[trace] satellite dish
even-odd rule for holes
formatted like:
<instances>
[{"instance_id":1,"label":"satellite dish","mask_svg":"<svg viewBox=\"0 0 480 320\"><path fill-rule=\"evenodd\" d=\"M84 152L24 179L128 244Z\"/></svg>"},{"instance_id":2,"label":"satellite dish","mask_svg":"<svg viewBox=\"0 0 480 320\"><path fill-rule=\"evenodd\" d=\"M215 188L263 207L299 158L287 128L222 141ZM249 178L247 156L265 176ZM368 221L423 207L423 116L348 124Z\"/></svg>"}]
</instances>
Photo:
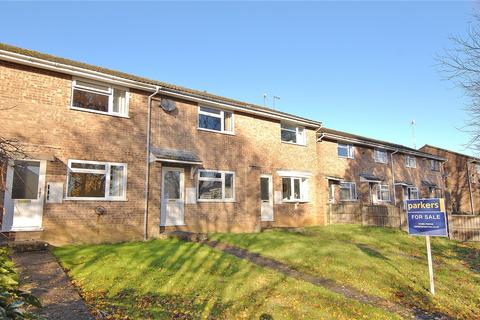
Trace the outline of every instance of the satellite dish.
<instances>
[{"instance_id":1,"label":"satellite dish","mask_svg":"<svg viewBox=\"0 0 480 320\"><path fill-rule=\"evenodd\" d=\"M166 99L162 98L160 102L160 107L165 110L165 111L170 112L176 109L176 102L172 100L168 99Z\"/></svg>"}]
</instances>

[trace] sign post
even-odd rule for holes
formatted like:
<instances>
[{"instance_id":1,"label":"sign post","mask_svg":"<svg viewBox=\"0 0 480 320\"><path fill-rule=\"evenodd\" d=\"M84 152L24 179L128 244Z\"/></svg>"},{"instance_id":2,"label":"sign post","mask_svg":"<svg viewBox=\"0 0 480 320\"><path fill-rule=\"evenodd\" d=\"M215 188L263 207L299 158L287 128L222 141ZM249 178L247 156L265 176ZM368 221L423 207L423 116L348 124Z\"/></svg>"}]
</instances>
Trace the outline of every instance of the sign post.
<instances>
[{"instance_id":1,"label":"sign post","mask_svg":"<svg viewBox=\"0 0 480 320\"><path fill-rule=\"evenodd\" d=\"M421 236L426 236L426 242L429 274L430 288L431 295L435 295L434 277L431 250L430 236L437 236L448 237L447 222L447 217L445 209L445 202L443 198L435 198L433 199L425 199L407 200L406 204L407 210L408 231L410 235Z\"/></svg>"}]
</instances>

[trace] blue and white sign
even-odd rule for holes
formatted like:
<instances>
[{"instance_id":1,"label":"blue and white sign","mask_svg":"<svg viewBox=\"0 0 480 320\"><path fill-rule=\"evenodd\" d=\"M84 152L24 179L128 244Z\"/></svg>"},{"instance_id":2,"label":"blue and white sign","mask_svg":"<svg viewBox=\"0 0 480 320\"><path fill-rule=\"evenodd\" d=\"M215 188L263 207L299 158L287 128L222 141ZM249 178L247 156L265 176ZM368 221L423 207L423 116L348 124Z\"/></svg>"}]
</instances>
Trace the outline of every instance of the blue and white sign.
<instances>
[{"instance_id":1,"label":"blue and white sign","mask_svg":"<svg viewBox=\"0 0 480 320\"><path fill-rule=\"evenodd\" d=\"M444 199L434 198L436 199L427 199L407 200L406 205L407 211L408 231L410 235L425 236L440 236L447 237L448 235L447 219Z\"/></svg>"}]
</instances>

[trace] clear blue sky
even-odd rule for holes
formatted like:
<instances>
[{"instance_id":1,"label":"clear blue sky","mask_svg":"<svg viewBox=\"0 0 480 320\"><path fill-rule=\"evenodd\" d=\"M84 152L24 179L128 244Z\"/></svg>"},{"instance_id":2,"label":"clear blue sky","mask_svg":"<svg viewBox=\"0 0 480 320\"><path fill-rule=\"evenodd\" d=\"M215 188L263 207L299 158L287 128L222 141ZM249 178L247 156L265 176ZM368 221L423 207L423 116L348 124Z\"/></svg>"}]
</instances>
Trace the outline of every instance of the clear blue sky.
<instances>
[{"instance_id":1,"label":"clear blue sky","mask_svg":"<svg viewBox=\"0 0 480 320\"><path fill-rule=\"evenodd\" d=\"M129 2L79 3L0 3L0 41L18 46L86 62L263 105L263 93L280 96L277 109L321 121L328 127L412 146L412 138L409 122L416 119L417 147L428 143L467 153L463 146L468 141L468 135L459 131L467 116L463 110L467 101L460 90L441 78L434 57L444 49L452 46L448 36L465 34L476 5L472 2L356 2L293 3L289 2L237 3L200 2L190 3Z\"/></svg>"}]
</instances>

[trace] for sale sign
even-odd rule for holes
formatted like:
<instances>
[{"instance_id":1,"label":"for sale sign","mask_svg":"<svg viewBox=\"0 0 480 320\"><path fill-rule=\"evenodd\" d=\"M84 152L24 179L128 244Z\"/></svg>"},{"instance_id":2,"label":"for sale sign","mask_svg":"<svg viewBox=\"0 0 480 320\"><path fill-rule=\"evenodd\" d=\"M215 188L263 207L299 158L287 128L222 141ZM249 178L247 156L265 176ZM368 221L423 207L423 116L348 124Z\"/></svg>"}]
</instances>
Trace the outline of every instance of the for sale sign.
<instances>
[{"instance_id":1,"label":"for sale sign","mask_svg":"<svg viewBox=\"0 0 480 320\"><path fill-rule=\"evenodd\" d=\"M441 236L446 237L448 236L447 223L447 218L445 210L445 203L443 198L437 199L427 199L407 200L406 204L407 210L408 231L410 235L425 236Z\"/></svg>"}]
</instances>

